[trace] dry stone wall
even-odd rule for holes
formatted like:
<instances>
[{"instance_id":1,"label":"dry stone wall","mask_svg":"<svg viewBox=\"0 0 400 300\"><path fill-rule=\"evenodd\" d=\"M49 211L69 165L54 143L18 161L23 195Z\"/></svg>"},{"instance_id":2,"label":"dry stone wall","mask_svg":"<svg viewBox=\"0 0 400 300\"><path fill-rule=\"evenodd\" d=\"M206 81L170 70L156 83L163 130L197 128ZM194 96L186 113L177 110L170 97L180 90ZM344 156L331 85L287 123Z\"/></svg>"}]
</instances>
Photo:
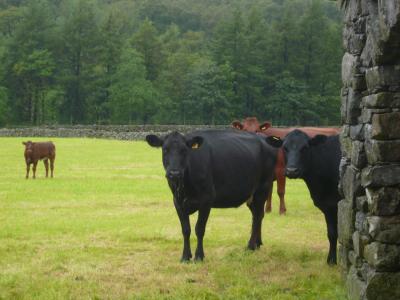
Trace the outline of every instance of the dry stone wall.
<instances>
[{"instance_id":1,"label":"dry stone wall","mask_svg":"<svg viewBox=\"0 0 400 300\"><path fill-rule=\"evenodd\" d=\"M195 125L117 125L113 126L103 125L78 125L74 126L53 126L9 128L0 128L0 137L75 137L100 138L126 140L143 140L147 134L155 134L162 135L174 131L178 131L184 133L196 130L210 128L227 128L231 126L217 126Z\"/></svg>"},{"instance_id":2,"label":"dry stone wall","mask_svg":"<svg viewBox=\"0 0 400 300\"><path fill-rule=\"evenodd\" d=\"M343 198L339 203L339 259L346 281L350 299L387 300L400 299L400 0L343 0L342 4L344 11L344 27L343 36L345 52L342 63L342 73L343 87L341 92L342 100L341 112L343 128L341 136L343 157L341 162L340 171L341 176L340 188Z\"/></svg>"}]
</instances>

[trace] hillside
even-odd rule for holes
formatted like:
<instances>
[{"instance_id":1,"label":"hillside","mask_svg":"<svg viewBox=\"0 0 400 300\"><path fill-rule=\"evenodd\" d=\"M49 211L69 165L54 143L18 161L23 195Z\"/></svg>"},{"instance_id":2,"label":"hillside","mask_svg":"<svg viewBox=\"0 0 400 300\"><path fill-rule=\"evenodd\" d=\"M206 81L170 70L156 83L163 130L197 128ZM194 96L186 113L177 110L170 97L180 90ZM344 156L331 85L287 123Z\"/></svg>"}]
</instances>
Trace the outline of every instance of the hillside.
<instances>
[{"instance_id":1,"label":"hillside","mask_svg":"<svg viewBox=\"0 0 400 300\"><path fill-rule=\"evenodd\" d=\"M278 125L326 125L339 123L340 64L342 55L340 14L334 2L321 0L210 1L180 0L152 1L148 0L117 1L97 0L21 1L2 0L0 6L0 126L15 124L129 124L226 124L237 118L254 115L261 119L268 119Z\"/></svg>"}]
</instances>

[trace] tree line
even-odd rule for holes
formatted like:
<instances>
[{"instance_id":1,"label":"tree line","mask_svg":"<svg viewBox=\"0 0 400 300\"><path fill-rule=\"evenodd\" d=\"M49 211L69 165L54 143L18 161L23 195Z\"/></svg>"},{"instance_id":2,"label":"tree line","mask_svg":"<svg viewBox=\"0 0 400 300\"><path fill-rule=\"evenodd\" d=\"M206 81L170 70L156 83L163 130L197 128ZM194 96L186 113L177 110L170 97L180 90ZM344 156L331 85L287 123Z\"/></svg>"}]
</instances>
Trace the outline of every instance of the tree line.
<instances>
[{"instance_id":1,"label":"tree line","mask_svg":"<svg viewBox=\"0 0 400 300\"><path fill-rule=\"evenodd\" d=\"M322 0L164 0L0 0L0 125L83 124L226 124L237 118L252 116L271 121L277 125L330 125L339 123L340 64L342 55L340 13L333 2Z\"/></svg>"}]
</instances>

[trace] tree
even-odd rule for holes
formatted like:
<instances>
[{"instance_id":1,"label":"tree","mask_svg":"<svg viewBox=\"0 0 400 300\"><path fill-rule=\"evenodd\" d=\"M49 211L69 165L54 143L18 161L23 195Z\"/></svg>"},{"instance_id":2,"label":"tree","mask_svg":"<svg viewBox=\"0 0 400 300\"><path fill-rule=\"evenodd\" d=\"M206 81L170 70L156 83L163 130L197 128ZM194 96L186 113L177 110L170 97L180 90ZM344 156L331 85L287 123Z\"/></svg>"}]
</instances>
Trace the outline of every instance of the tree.
<instances>
[{"instance_id":1,"label":"tree","mask_svg":"<svg viewBox=\"0 0 400 300\"><path fill-rule=\"evenodd\" d=\"M6 125L9 120L9 115L8 102L7 104L8 100L7 90L3 87L0 86L0 126L2 126Z\"/></svg>"},{"instance_id":2,"label":"tree","mask_svg":"<svg viewBox=\"0 0 400 300\"><path fill-rule=\"evenodd\" d=\"M162 71L157 82L165 98L161 103L162 107L166 112L161 119L168 123L179 124L186 124L191 121L189 111L191 106L185 98L187 94L188 84L187 76L188 76L194 63L200 59L203 55L202 50L204 36L198 33L190 32L180 35L178 31L169 37L169 42L164 50L165 60ZM168 51L168 47L171 51Z\"/></svg>"},{"instance_id":3,"label":"tree","mask_svg":"<svg viewBox=\"0 0 400 300\"><path fill-rule=\"evenodd\" d=\"M11 6L3 10L0 10L0 33L1 33L6 36L13 36L14 33L18 23L22 19L21 10L15 6Z\"/></svg>"},{"instance_id":4,"label":"tree","mask_svg":"<svg viewBox=\"0 0 400 300\"><path fill-rule=\"evenodd\" d=\"M274 87L274 91L270 97L270 101L266 104L269 114L269 118L273 123L275 125L282 125L293 124L297 125L302 124L304 117L304 110L308 110L306 88L302 82L297 80L288 72L283 72L281 76L277 79Z\"/></svg>"},{"instance_id":5,"label":"tree","mask_svg":"<svg viewBox=\"0 0 400 300\"><path fill-rule=\"evenodd\" d=\"M142 55L135 50L127 47L122 55L121 61L113 78L112 83L109 89L110 93L110 100L109 104L112 111L113 121L119 123L137 124L141 123L145 124L149 122L157 109L155 102L157 98L157 92L153 87L152 82L146 79L146 71Z\"/></svg>"},{"instance_id":6,"label":"tree","mask_svg":"<svg viewBox=\"0 0 400 300\"><path fill-rule=\"evenodd\" d=\"M90 83L94 74L94 69L96 66L99 41L99 31L96 16L94 1L77 0L71 1L70 6L66 7L65 17L61 26L60 34L62 39L60 43L61 47L58 51L60 55L62 68L59 79L64 87L65 93L65 101L62 109L67 113L63 115L70 124L85 122L88 107L86 107L88 96L94 91L90 89Z\"/></svg>"},{"instance_id":7,"label":"tree","mask_svg":"<svg viewBox=\"0 0 400 300\"><path fill-rule=\"evenodd\" d=\"M138 30L134 35L132 39L132 44L135 49L140 53L141 53L144 59L144 64L146 68L146 78L151 81L156 80L160 71L163 60L162 53L162 49L157 30L149 19L146 19L141 25Z\"/></svg>"},{"instance_id":8,"label":"tree","mask_svg":"<svg viewBox=\"0 0 400 300\"><path fill-rule=\"evenodd\" d=\"M232 117L230 100L232 96L231 74L231 70L228 65L218 66L209 58L201 58L193 64L189 73L185 79L185 93L184 102L186 107L188 107L187 114L192 123L207 124L224 124L230 121Z\"/></svg>"},{"instance_id":9,"label":"tree","mask_svg":"<svg viewBox=\"0 0 400 300\"><path fill-rule=\"evenodd\" d=\"M120 59L121 53L123 46L123 27L126 20L119 18L116 11L111 11L106 16L100 25L99 33L98 58L94 67L92 77L88 85L90 93L88 94L87 101L87 105L90 107L87 118L92 122L99 123L104 123L108 122L110 116L109 101L110 96L109 89L112 83L112 79L116 72Z\"/></svg>"},{"instance_id":10,"label":"tree","mask_svg":"<svg viewBox=\"0 0 400 300\"><path fill-rule=\"evenodd\" d=\"M45 120L45 110L44 99L46 92L50 85L53 73L55 67L52 52L48 49L53 23L50 16L49 6L47 1L42 0L32 2L22 10L22 18L16 27L14 37L10 40L7 52L8 59L6 68L8 75L6 79L10 93L10 96L16 100L13 104L14 115L18 115L18 120L24 122L28 122L32 124L42 124Z\"/></svg>"},{"instance_id":11,"label":"tree","mask_svg":"<svg viewBox=\"0 0 400 300\"><path fill-rule=\"evenodd\" d=\"M264 59L267 46L266 40L264 36L267 30L259 14L254 10L248 19L245 19L240 11L236 10L230 20L219 25L215 34L213 45L213 51L214 57L218 65L228 65L232 67L233 106L236 115L254 115L259 109L259 105L265 101L262 91L266 80Z\"/></svg>"},{"instance_id":12,"label":"tree","mask_svg":"<svg viewBox=\"0 0 400 300\"><path fill-rule=\"evenodd\" d=\"M24 87L29 98L30 122L37 125L42 124L46 120L45 99L46 92L49 87L49 82L53 74L55 66L51 54L48 50L33 50L33 52L25 57L14 65L13 70L17 77L21 79L23 87Z\"/></svg>"}]
</instances>

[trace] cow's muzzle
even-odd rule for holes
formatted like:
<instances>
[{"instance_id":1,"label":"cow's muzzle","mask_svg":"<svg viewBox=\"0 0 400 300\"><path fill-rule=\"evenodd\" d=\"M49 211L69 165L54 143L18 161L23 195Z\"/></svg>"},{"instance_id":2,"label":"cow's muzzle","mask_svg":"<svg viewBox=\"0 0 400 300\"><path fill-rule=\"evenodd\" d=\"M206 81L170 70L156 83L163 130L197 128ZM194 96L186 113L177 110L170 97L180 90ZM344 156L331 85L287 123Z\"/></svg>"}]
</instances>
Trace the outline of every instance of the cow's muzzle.
<instances>
[{"instance_id":1,"label":"cow's muzzle","mask_svg":"<svg viewBox=\"0 0 400 300\"><path fill-rule=\"evenodd\" d=\"M287 177L292 178L298 178L300 175L300 170L297 168L286 168L286 172L285 172Z\"/></svg>"},{"instance_id":2,"label":"cow's muzzle","mask_svg":"<svg viewBox=\"0 0 400 300\"><path fill-rule=\"evenodd\" d=\"M169 170L168 172L167 170L166 176L168 179L173 180L178 180L182 178L183 177L183 173L181 171L177 170Z\"/></svg>"}]
</instances>

